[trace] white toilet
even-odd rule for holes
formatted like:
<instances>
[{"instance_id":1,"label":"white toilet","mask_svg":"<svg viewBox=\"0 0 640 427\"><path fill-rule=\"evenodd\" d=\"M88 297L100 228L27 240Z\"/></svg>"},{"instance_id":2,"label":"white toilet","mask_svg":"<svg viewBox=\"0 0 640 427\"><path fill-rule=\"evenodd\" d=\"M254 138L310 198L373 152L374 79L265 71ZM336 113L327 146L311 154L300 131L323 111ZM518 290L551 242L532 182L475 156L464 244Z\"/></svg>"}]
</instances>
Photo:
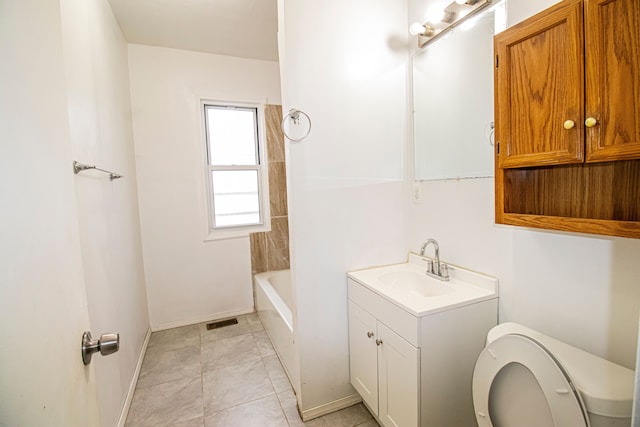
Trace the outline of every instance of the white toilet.
<instances>
[{"instance_id":1,"label":"white toilet","mask_svg":"<svg viewBox=\"0 0 640 427\"><path fill-rule=\"evenodd\" d=\"M502 323L489 331L486 344L477 361L473 375L473 403L479 427L581 427L630 426L634 391L634 371L573 347L518 324L512 323Z\"/></svg>"}]
</instances>

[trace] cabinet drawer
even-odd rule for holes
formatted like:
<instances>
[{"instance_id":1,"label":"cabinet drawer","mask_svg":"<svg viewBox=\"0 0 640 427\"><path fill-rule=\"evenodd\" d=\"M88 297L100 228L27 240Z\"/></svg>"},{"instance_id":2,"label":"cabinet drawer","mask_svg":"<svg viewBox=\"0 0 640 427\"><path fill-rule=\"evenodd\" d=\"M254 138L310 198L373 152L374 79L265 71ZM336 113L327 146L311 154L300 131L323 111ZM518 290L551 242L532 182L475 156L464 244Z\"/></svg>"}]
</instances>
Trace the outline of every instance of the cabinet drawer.
<instances>
[{"instance_id":1,"label":"cabinet drawer","mask_svg":"<svg viewBox=\"0 0 640 427\"><path fill-rule=\"evenodd\" d=\"M348 279L348 285L349 299L370 313L376 313L376 318L416 347L419 347L419 338L420 332L418 319L384 298L352 279Z\"/></svg>"}]
</instances>

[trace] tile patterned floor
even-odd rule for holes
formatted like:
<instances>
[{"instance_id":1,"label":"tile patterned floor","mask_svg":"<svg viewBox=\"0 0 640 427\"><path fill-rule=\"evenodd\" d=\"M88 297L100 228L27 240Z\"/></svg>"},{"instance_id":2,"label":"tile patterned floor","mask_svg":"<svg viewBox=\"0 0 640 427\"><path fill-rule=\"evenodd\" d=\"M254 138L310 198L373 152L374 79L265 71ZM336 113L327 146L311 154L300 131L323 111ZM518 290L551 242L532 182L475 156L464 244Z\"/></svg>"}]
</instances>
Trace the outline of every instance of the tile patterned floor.
<instances>
[{"instance_id":1,"label":"tile patterned floor","mask_svg":"<svg viewBox=\"0 0 640 427\"><path fill-rule=\"evenodd\" d=\"M378 427L377 423L361 404L303 423L298 414L292 388L257 315L238 316L238 324L208 331L205 324L187 326L153 333L150 339L125 427L349 427Z\"/></svg>"}]
</instances>

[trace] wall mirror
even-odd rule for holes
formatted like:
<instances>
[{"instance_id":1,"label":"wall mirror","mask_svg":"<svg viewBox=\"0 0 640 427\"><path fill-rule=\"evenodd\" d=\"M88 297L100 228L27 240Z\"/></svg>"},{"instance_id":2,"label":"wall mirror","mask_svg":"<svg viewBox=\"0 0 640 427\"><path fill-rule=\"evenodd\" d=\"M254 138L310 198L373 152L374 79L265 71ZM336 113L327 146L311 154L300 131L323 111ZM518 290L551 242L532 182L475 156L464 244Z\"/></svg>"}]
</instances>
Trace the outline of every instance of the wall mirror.
<instances>
[{"instance_id":1,"label":"wall mirror","mask_svg":"<svg viewBox=\"0 0 640 427\"><path fill-rule=\"evenodd\" d=\"M416 180L435 180L494 176L493 159L493 35L504 28L504 8L501 4L491 7L457 26L441 37L414 54L412 58L413 88L413 132Z\"/></svg>"}]
</instances>

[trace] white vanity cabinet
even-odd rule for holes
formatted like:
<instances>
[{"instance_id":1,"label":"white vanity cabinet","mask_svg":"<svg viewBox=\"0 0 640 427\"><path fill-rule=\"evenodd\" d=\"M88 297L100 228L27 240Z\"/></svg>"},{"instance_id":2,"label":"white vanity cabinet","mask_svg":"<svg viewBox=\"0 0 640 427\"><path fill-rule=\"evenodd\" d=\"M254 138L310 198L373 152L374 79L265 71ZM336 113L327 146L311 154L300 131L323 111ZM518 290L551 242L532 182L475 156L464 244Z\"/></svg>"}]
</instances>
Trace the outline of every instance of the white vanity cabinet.
<instances>
[{"instance_id":1,"label":"white vanity cabinet","mask_svg":"<svg viewBox=\"0 0 640 427\"><path fill-rule=\"evenodd\" d=\"M473 409L471 383L475 361L484 346L487 332L497 324L497 279L450 265L451 281L440 284L426 284L424 293L420 294L420 283L411 286L393 280L423 280L425 258L411 254L409 263L348 272L349 317L350 381L369 409L384 427L472 426L476 423Z\"/></svg>"},{"instance_id":2,"label":"white vanity cabinet","mask_svg":"<svg viewBox=\"0 0 640 427\"><path fill-rule=\"evenodd\" d=\"M412 345L354 302L349 301L350 373L351 382L368 406L375 414L384 426L418 426L419 398L418 380L419 376L419 349Z\"/></svg>"}]
</instances>

